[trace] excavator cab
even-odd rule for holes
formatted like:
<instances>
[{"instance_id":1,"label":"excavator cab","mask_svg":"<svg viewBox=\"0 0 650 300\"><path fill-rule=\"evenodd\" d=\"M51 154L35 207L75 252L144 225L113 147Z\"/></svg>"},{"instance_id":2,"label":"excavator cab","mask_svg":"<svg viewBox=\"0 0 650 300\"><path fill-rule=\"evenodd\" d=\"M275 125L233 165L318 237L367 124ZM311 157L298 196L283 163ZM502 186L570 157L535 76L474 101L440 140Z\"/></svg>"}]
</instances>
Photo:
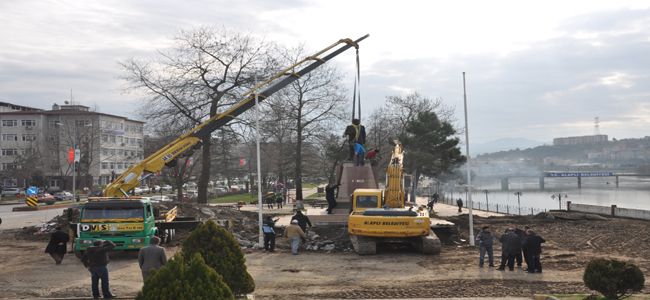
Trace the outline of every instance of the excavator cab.
<instances>
[{"instance_id":1,"label":"excavator cab","mask_svg":"<svg viewBox=\"0 0 650 300\"><path fill-rule=\"evenodd\" d=\"M352 209L353 213L363 213L366 209L375 208L381 208L383 204L382 201L383 198L382 195L383 194L381 189L357 189L353 192L352 199Z\"/></svg>"}]
</instances>

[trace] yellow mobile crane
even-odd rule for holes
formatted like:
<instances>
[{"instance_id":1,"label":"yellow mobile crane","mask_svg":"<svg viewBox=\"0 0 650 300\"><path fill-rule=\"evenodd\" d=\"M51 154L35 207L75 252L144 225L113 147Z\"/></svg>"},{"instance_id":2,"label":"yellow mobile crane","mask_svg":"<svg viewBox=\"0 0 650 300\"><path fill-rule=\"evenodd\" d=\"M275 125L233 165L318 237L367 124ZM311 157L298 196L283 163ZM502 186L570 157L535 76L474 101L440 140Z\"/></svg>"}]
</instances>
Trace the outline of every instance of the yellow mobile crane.
<instances>
[{"instance_id":1,"label":"yellow mobile crane","mask_svg":"<svg viewBox=\"0 0 650 300\"><path fill-rule=\"evenodd\" d=\"M360 255L376 254L377 248L377 243L409 243L424 254L438 254L441 249L440 241L430 228L431 224L428 210L424 207L405 207L405 197L403 161L404 155L403 146L399 141L395 141L390 161L386 173L386 190L376 189L356 189L352 194L352 211L348 220L348 232L355 251Z\"/></svg>"},{"instance_id":2,"label":"yellow mobile crane","mask_svg":"<svg viewBox=\"0 0 650 300\"><path fill-rule=\"evenodd\" d=\"M343 39L281 71L266 81L257 85L245 94L244 99L235 104L223 113L218 114L195 127L148 157L141 162L129 168L104 189L104 196L113 197L128 198L128 191L140 185L140 182L149 176L158 172L166 165L173 165L178 157L189 156L195 150L201 147L201 139L208 136L217 129L223 126L236 117L256 105L256 95L259 102L264 100L276 92L338 55L352 47L357 48L359 43L370 35L366 35L356 40Z\"/></svg>"}]
</instances>

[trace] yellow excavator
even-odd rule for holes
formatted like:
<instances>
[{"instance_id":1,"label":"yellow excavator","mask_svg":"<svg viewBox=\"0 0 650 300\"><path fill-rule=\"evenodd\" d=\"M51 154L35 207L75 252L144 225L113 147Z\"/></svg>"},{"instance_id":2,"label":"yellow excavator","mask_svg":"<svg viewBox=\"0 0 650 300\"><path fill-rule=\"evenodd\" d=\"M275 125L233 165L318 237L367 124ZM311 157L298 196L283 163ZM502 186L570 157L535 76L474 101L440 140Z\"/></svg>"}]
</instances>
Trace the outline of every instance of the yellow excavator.
<instances>
[{"instance_id":1,"label":"yellow excavator","mask_svg":"<svg viewBox=\"0 0 650 300\"><path fill-rule=\"evenodd\" d=\"M266 99L276 92L345 51L353 47L358 49L358 43L370 35L366 35L356 40L342 39L320 51L282 70L266 81L257 85L244 95L244 99L235 104L222 113L218 114L195 127L175 140L171 142L139 163L131 167L118 177L104 189L103 196L110 197L128 198L128 192L139 185L142 180L162 170L165 165L173 165L178 157L189 156L195 150L201 147L201 140L209 135L255 105L256 101L260 102Z\"/></svg>"},{"instance_id":2,"label":"yellow excavator","mask_svg":"<svg viewBox=\"0 0 650 300\"><path fill-rule=\"evenodd\" d=\"M406 207L405 202L404 173L403 166L404 150L402 145L399 141L395 141L390 161L386 173L386 185L385 190L363 188L355 189L352 194L351 205L351 211L348 221L348 232L353 246L356 252L361 255L377 254L377 243L410 243L416 249L424 254L438 254L441 250L441 242L431 229L431 223L428 210L423 206L414 206Z\"/></svg>"}]
</instances>

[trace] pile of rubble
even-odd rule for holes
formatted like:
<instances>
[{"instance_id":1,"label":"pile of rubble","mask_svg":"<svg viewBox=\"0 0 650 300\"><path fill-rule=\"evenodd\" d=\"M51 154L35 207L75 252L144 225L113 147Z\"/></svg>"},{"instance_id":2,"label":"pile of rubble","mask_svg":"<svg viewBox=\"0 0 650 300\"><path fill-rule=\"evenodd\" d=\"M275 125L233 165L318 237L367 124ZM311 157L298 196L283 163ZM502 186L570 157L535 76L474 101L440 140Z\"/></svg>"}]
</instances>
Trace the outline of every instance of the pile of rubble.
<instances>
[{"instance_id":1,"label":"pile of rubble","mask_svg":"<svg viewBox=\"0 0 650 300\"><path fill-rule=\"evenodd\" d=\"M258 214L254 212L238 210L235 206L198 206L195 204L178 204L180 215L187 216L193 216L204 221L209 219L214 221L231 232L242 248L247 249L251 249L260 248L259 239ZM325 227L314 227L309 229L307 233L307 240L303 246L305 250L312 251L334 252L339 251L351 251L352 247L348 237L346 228L343 226L334 227L329 226ZM280 249L289 249L289 243L282 236L285 229L281 227L276 230L277 234L276 247ZM281 215L273 215L276 217Z\"/></svg>"},{"instance_id":2,"label":"pile of rubble","mask_svg":"<svg viewBox=\"0 0 650 300\"><path fill-rule=\"evenodd\" d=\"M49 239L50 233L54 232L59 225L63 230L67 230L68 227L71 222L68 217L70 216L74 217L74 211L69 213L69 209L66 209L62 214L53 218L47 222L43 223L39 225L31 226L24 227L17 231L15 235L17 239L34 240L45 240Z\"/></svg>"}]
</instances>

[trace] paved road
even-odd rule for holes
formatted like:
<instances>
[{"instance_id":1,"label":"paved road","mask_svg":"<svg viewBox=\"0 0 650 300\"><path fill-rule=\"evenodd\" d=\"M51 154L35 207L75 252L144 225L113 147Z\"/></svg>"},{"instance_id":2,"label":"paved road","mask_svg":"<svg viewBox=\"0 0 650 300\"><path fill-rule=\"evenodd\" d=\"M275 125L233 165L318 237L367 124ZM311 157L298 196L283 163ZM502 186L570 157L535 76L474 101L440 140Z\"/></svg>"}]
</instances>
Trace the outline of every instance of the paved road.
<instances>
[{"instance_id":1,"label":"paved road","mask_svg":"<svg viewBox=\"0 0 650 300\"><path fill-rule=\"evenodd\" d=\"M0 205L0 217L2 220L2 224L0 225L0 229L8 229L21 228L27 226L37 225L42 224L63 213L64 208L42 210L36 211L12 212L12 208L18 206L24 206L24 204L20 205Z\"/></svg>"}]
</instances>

